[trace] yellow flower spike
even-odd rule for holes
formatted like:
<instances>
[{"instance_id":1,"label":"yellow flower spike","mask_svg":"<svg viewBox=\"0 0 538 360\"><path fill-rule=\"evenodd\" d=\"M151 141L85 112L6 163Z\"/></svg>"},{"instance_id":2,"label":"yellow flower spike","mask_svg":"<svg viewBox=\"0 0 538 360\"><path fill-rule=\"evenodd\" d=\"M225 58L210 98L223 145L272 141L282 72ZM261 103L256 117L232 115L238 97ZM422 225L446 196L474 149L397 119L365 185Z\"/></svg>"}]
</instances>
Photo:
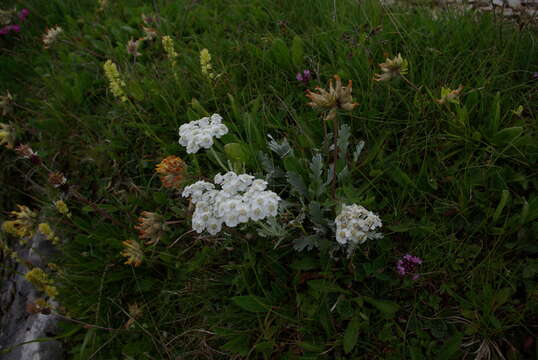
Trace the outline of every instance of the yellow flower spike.
<instances>
[{"instance_id":1,"label":"yellow flower spike","mask_svg":"<svg viewBox=\"0 0 538 360\"><path fill-rule=\"evenodd\" d=\"M24 275L25 279L34 285L37 289L46 293L50 297L56 297L58 294L58 289L54 286L52 281L47 274L41 268L35 267Z\"/></svg>"},{"instance_id":2,"label":"yellow flower spike","mask_svg":"<svg viewBox=\"0 0 538 360\"><path fill-rule=\"evenodd\" d=\"M200 57L201 71L203 75L212 80L216 78L216 77L212 70L211 60L211 56L207 48L205 48L200 51Z\"/></svg>"},{"instance_id":3,"label":"yellow flower spike","mask_svg":"<svg viewBox=\"0 0 538 360\"><path fill-rule=\"evenodd\" d=\"M48 223L42 223L38 225L39 232L41 233L45 236L47 240L52 241L55 237L54 231L52 229Z\"/></svg>"},{"instance_id":4,"label":"yellow flower spike","mask_svg":"<svg viewBox=\"0 0 538 360\"><path fill-rule=\"evenodd\" d=\"M125 102L128 100L126 95L123 89L126 85L124 81L121 78L118 70L116 64L111 61L112 60L107 60L103 66L104 71L107 78L109 82L110 89L114 96L120 99L120 101Z\"/></svg>"}]
</instances>

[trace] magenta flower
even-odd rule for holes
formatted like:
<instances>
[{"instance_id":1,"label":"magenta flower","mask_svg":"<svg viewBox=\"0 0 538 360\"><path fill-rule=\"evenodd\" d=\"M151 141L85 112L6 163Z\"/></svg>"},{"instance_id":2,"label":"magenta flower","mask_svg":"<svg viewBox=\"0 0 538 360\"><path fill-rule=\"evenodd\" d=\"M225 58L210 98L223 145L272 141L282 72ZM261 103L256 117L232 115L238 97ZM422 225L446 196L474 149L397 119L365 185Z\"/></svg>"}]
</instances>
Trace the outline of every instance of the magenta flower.
<instances>
[{"instance_id":1,"label":"magenta flower","mask_svg":"<svg viewBox=\"0 0 538 360\"><path fill-rule=\"evenodd\" d=\"M305 85L309 85L308 84L311 79L311 74L310 70L306 70L306 69L301 72L298 72L296 75L296 79L301 82Z\"/></svg>"},{"instance_id":2,"label":"magenta flower","mask_svg":"<svg viewBox=\"0 0 538 360\"><path fill-rule=\"evenodd\" d=\"M407 254L397 261L396 266L396 270L401 277L408 275L412 276L412 280L416 280L421 276L416 272L418 265L422 264L422 259L412 255Z\"/></svg>"},{"instance_id":3,"label":"magenta flower","mask_svg":"<svg viewBox=\"0 0 538 360\"><path fill-rule=\"evenodd\" d=\"M31 12L26 8L24 8L19 12L18 17L20 21L24 21L29 14Z\"/></svg>"}]
</instances>

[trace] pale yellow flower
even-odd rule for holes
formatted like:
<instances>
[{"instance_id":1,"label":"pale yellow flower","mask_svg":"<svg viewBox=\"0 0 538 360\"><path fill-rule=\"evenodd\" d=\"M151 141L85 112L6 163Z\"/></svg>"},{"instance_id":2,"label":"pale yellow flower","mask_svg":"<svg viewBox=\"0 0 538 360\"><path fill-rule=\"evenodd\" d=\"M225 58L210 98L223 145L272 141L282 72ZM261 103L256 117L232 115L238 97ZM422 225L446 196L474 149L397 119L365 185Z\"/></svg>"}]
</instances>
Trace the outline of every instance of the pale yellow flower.
<instances>
[{"instance_id":1,"label":"pale yellow flower","mask_svg":"<svg viewBox=\"0 0 538 360\"><path fill-rule=\"evenodd\" d=\"M26 273L24 277L28 281L34 285L37 289L42 291L46 293L50 297L57 297L58 293L57 287L53 286L53 282L45 272L39 267L36 267Z\"/></svg>"},{"instance_id":2,"label":"pale yellow flower","mask_svg":"<svg viewBox=\"0 0 538 360\"><path fill-rule=\"evenodd\" d=\"M215 79L216 77L212 70L211 57L211 56L207 48L205 48L201 50L200 55L201 73L210 79Z\"/></svg>"},{"instance_id":3,"label":"pale yellow flower","mask_svg":"<svg viewBox=\"0 0 538 360\"><path fill-rule=\"evenodd\" d=\"M378 65L381 68L382 74L375 74L374 80L379 82L380 81L387 81L391 79L402 75L406 75L408 72L408 64L407 60L403 59L400 53L393 59L387 58L385 62Z\"/></svg>"},{"instance_id":4,"label":"pale yellow flower","mask_svg":"<svg viewBox=\"0 0 538 360\"><path fill-rule=\"evenodd\" d=\"M174 48L174 43L173 39L169 36L166 35L162 37L162 44L165 51L170 61L172 61L175 65L175 58L179 56L178 55Z\"/></svg>"},{"instance_id":5,"label":"pale yellow flower","mask_svg":"<svg viewBox=\"0 0 538 360\"><path fill-rule=\"evenodd\" d=\"M329 89L327 90L320 87L315 88L318 93L307 90L307 96L311 101L307 105L317 109L326 110L328 112L324 119L327 120L331 120L335 118L338 108L347 111L352 111L359 104L353 102L352 93L352 82L350 79L347 86L343 86L340 78L338 75L334 75L336 85L334 87L331 79L329 82Z\"/></svg>"},{"instance_id":6,"label":"pale yellow flower","mask_svg":"<svg viewBox=\"0 0 538 360\"><path fill-rule=\"evenodd\" d=\"M124 91L125 83L121 78L118 70L116 64L111 61L112 60L107 60L103 66L104 71L107 78L109 82L110 89L114 96L120 99L120 101L125 102L128 100L126 95Z\"/></svg>"},{"instance_id":7,"label":"pale yellow flower","mask_svg":"<svg viewBox=\"0 0 538 360\"><path fill-rule=\"evenodd\" d=\"M27 236L32 236L35 232L34 228L36 224L37 214L29 209L28 207L21 205L17 205L20 211L10 211L11 216L15 220L5 221L2 225L3 232L4 231L19 238L23 238Z\"/></svg>"},{"instance_id":8,"label":"pale yellow flower","mask_svg":"<svg viewBox=\"0 0 538 360\"><path fill-rule=\"evenodd\" d=\"M66 203L62 200L58 200L54 202L54 205L56 209L59 213L68 217L71 217L71 214L69 209Z\"/></svg>"}]
</instances>

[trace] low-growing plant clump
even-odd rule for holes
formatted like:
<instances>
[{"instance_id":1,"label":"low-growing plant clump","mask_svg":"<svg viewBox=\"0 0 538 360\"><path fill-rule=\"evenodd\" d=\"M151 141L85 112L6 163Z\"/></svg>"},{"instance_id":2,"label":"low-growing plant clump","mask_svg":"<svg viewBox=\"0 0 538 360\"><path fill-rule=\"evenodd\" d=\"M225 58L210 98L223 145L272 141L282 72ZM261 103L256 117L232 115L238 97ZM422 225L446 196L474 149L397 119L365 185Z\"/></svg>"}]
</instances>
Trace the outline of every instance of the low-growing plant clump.
<instances>
[{"instance_id":1,"label":"low-growing plant clump","mask_svg":"<svg viewBox=\"0 0 538 360\"><path fill-rule=\"evenodd\" d=\"M38 232L60 250L47 269L32 266L25 276L44 296L27 306L34 313L61 315L60 334L69 359L460 359L531 358L536 355L538 210L537 173L538 51L535 28L504 22L493 15L465 12L388 8L375 1L302 1L232 0L131 2L55 0L47 2L28 0L0 9L0 116L3 215L1 249L5 260L26 262L14 250Z\"/></svg>"}]
</instances>

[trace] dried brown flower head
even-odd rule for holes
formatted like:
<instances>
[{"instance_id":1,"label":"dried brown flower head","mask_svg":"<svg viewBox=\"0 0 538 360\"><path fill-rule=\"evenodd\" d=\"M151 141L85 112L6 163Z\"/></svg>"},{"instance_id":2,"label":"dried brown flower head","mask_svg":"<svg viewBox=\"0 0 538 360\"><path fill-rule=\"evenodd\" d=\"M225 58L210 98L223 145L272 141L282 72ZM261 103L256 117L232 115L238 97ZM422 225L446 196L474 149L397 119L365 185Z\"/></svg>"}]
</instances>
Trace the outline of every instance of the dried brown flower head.
<instances>
[{"instance_id":1,"label":"dried brown flower head","mask_svg":"<svg viewBox=\"0 0 538 360\"><path fill-rule=\"evenodd\" d=\"M127 53L135 57L138 57L142 55L138 50L141 43L141 39L137 40L130 39L126 47L127 49Z\"/></svg>"},{"instance_id":2,"label":"dried brown flower head","mask_svg":"<svg viewBox=\"0 0 538 360\"><path fill-rule=\"evenodd\" d=\"M143 211L138 219L139 225L133 227L138 230L140 239L149 239L144 244L149 245L157 243L164 234L167 229L164 219L160 214L144 211Z\"/></svg>"},{"instance_id":3,"label":"dried brown flower head","mask_svg":"<svg viewBox=\"0 0 538 360\"><path fill-rule=\"evenodd\" d=\"M379 66L383 74L375 74L374 81L387 81L391 79L408 73L408 64L407 60L403 59L400 53L394 59L386 58L386 61L384 63L380 63Z\"/></svg>"},{"instance_id":4,"label":"dried brown flower head","mask_svg":"<svg viewBox=\"0 0 538 360\"><path fill-rule=\"evenodd\" d=\"M9 125L8 124L0 123L0 145L4 145L7 149L12 149L14 145L15 139L13 128Z\"/></svg>"},{"instance_id":5,"label":"dried brown flower head","mask_svg":"<svg viewBox=\"0 0 538 360\"><path fill-rule=\"evenodd\" d=\"M25 144L21 144L15 148L15 150L19 156L25 159L29 159L32 162L36 164L40 164L41 161L39 156L37 152L33 151L33 150L30 146Z\"/></svg>"},{"instance_id":6,"label":"dried brown flower head","mask_svg":"<svg viewBox=\"0 0 538 360\"><path fill-rule=\"evenodd\" d=\"M120 254L128 259L125 262L125 264L131 264L136 267L140 266L144 257L143 252L140 243L134 240L130 239L129 240L123 241L124 249Z\"/></svg>"},{"instance_id":7,"label":"dried brown flower head","mask_svg":"<svg viewBox=\"0 0 538 360\"><path fill-rule=\"evenodd\" d=\"M179 189L182 185L184 180L186 169L186 165L184 161L180 158L176 156L171 155L162 160L159 164L156 165L156 172L160 175L160 179L163 185L167 188Z\"/></svg>"},{"instance_id":8,"label":"dried brown flower head","mask_svg":"<svg viewBox=\"0 0 538 360\"><path fill-rule=\"evenodd\" d=\"M66 184L67 180L63 173L61 172L50 172L48 176L48 180L50 184L54 186L56 188L60 187L65 184Z\"/></svg>"},{"instance_id":9,"label":"dried brown flower head","mask_svg":"<svg viewBox=\"0 0 538 360\"><path fill-rule=\"evenodd\" d=\"M306 104L311 107L328 111L324 119L327 120L331 120L335 118L339 108L346 111L352 111L359 104L353 102L352 94L352 82L350 79L347 86L342 86L342 81L338 75L334 75L335 81L335 87L331 79L329 82L329 89L327 90L320 87L316 87L317 94L307 89L307 97L312 101Z\"/></svg>"}]
</instances>

